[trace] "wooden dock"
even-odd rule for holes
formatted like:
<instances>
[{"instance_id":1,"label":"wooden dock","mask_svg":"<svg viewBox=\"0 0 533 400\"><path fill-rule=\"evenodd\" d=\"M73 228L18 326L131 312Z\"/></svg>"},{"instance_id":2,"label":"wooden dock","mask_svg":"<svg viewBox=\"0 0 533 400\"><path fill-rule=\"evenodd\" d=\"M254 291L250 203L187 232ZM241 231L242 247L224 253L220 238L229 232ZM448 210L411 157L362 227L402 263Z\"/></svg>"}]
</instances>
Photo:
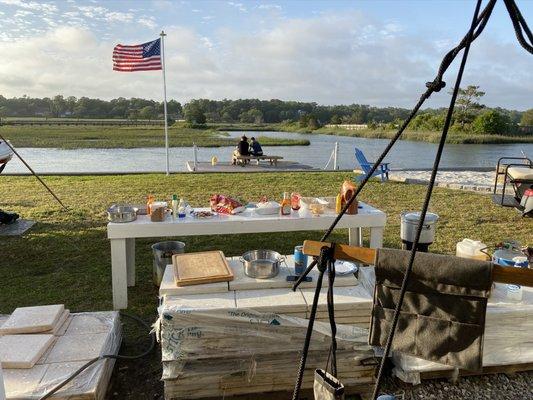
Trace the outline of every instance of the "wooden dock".
<instances>
[{"instance_id":1,"label":"wooden dock","mask_svg":"<svg viewBox=\"0 0 533 400\"><path fill-rule=\"evenodd\" d=\"M257 163L250 163L245 166L237 165L233 165L229 162L220 162L213 166L210 162L197 162L195 166L194 161L187 161L186 164L187 170L190 172L202 173L209 172L250 173L251 172L271 172L278 171L282 172L295 171L318 171L319 169L300 163L288 161L278 161L277 165L272 165L268 162L256 164Z\"/></svg>"}]
</instances>

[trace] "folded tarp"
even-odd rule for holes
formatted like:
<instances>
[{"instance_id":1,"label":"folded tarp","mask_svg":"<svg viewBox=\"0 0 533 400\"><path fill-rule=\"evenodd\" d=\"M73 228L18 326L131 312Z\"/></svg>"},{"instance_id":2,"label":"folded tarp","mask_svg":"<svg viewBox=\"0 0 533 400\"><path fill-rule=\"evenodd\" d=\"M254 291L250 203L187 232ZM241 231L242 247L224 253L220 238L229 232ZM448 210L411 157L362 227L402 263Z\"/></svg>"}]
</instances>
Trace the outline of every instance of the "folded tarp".
<instances>
[{"instance_id":1,"label":"folded tarp","mask_svg":"<svg viewBox=\"0 0 533 400\"><path fill-rule=\"evenodd\" d=\"M418 252L416 255L392 346L392 350L448 365L470 370L479 370L482 366L483 339L487 301L492 284L492 264L488 262L435 254ZM402 282L410 255L409 251L389 249L378 249L375 268L376 280L369 344L377 346L385 346L392 322L394 311L398 301Z\"/></svg>"}]
</instances>

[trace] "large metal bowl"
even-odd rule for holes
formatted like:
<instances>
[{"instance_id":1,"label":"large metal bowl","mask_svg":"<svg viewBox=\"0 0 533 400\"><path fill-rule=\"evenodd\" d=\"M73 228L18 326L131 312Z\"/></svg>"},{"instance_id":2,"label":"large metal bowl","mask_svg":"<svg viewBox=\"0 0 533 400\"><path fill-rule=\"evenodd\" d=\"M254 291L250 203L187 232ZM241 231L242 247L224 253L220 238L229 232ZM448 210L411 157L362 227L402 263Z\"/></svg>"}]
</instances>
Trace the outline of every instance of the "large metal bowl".
<instances>
[{"instance_id":1,"label":"large metal bowl","mask_svg":"<svg viewBox=\"0 0 533 400\"><path fill-rule=\"evenodd\" d=\"M115 223L124 223L131 222L137 219L137 213L135 208L129 205L119 204L115 204L108 208L107 212L108 220Z\"/></svg>"},{"instance_id":2,"label":"large metal bowl","mask_svg":"<svg viewBox=\"0 0 533 400\"><path fill-rule=\"evenodd\" d=\"M252 250L243 254L240 260L243 264L245 274L251 278L266 279L274 277L278 274L280 265L285 259L284 257L277 252L270 250Z\"/></svg>"}]
</instances>

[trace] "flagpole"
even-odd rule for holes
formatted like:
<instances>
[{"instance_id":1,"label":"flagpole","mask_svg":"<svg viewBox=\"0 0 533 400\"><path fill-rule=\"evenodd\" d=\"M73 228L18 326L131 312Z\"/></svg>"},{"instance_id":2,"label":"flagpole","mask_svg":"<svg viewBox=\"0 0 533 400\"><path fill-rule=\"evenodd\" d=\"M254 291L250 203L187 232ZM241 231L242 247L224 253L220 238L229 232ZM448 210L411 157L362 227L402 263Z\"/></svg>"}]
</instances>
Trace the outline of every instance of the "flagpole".
<instances>
[{"instance_id":1,"label":"flagpole","mask_svg":"<svg viewBox=\"0 0 533 400\"><path fill-rule=\"evenodd\" d=\"M164 110L164 120L165 138L166 160L166 173L167 177L170 173L169 166L169 151L168 128L167 108L166 85L165 65L164 42L164 38L166 35L163 30L160 35L161 37L161 56L162 66L163 84L164 104L163 102Z\"/></svg>"}]
</instances>

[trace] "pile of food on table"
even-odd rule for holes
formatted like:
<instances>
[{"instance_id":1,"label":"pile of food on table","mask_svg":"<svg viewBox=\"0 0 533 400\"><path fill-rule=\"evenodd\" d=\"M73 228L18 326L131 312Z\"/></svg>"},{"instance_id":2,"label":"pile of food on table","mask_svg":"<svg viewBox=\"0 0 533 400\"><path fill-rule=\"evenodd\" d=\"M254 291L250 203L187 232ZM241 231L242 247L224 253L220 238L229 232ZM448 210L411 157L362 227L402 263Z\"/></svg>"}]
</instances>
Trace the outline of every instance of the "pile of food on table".
<instances>
[{"instance_id":1,"label":"pile of food on table","mask_svg":"<svg viewBox=\"0 0 533 400\"><path fill-rule=\"evenodd\" d=\"M297 192L290 193L284 192L279 201L263 196L256 201L245 201L239 198L220 194L212 194L209 200L209 209L203 208L194 208L183 198L178 199L178 195L173 194L170 203L166 201L157 201L153 194L147 197L146 205L138 206L115 204L108 209L108 219L112 222L130 222L136 219L136 215L149 215L152 222L161 222L169 219L176 221L189 217L203 219L211 218L217 215L279 215L284 216L297 215L306 216L310 215L317 216L328 213L339 213L353 195L356 188L354 183L345 180L338 195L329 197L304 197ZM357 201L354 201L348 209L346 214L357 214Z\"/></svg>"}]
</instances>

